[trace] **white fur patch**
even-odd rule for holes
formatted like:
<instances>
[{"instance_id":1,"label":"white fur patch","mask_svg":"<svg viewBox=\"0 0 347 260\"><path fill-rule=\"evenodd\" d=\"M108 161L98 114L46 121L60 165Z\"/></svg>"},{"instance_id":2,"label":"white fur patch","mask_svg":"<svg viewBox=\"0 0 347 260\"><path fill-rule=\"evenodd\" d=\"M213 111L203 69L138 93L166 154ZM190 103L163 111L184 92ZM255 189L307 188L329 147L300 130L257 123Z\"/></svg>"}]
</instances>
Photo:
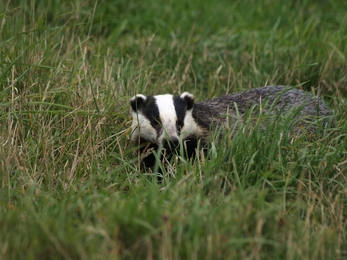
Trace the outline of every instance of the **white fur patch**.
<instances>
[{"instance_id":1,"label":"white fur patch","mask_svg":"<svg viewBox=\"0 0 347 260\"><path fill-rule=\"evenodd\" d=\"M181 131L181 139L184 140L189 136L194 135L199 135L200 131L201 131L199 127L195 121L192 115L192 109L186 112L186 115L184 119L184 125Z\"/></svg>"},{"instance_id":2,"label":"white fur patch","mask_svg":"<svg viewBox=\"0 0 347 260\"><path fill-rule=\"evenodd\" d=\"M131 102L135 100L136 98L140 98L144 100L145 102L147 98L145 95L141 94L138 94L136 95L130 99Z\"/></svg>"},{"instance_id":3,"label":"white fur patch","mask_svg":"<svg viewBox=\"0 0 347 260\"><path fill-rule=\"evenodd\" d=\"M193 100L194 100L194 95L188 92L183 92L185 93L182 93L180 97L183 99L188 96L190 98Z\"/></svg>"},{"instance_id":4,"label":"white fur patch","mask_svg":"<svg viewBox=\"0 0 347 260\"><path fill-rule=\"evenodd\" d=\"M131 140L134 143L138 143L138 139L139 137L143 137L148 141L152 143L156 143L157 138L156 134L156 130L154 129L150 123L150 122L143 114L139 112L137 113L132 111L132 115L133 119L131 129L132 127L132 131Z\"/></svg>"},{"instance_id":5,"label":"white fur patch","mask_svg":"<svg viewBox=\"0 0 347 260\"><path fill-rule=\"evenodd\" d=\"M177 116L175 108L173 101L173 96L169 94L165 94L167 95L161 95L155 96L157 105L159 110L159 114L163 129L163 131L158 138L158 144L162 143L163 139L167 138L172 139L179 139L177 132L176 126Z\"/></svg>"}]
</instances>

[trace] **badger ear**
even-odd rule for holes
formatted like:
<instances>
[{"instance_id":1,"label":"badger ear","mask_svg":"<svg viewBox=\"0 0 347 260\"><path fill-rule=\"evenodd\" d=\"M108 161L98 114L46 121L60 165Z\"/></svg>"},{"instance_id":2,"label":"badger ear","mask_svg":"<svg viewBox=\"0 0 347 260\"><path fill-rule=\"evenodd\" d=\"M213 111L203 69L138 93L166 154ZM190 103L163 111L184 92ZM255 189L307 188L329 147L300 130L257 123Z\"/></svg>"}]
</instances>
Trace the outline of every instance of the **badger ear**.
<instances>
[{"instance_id":1,"label":"badger ear","mask_svg":"<svg viewBox=\"0 0 347 260\"><path fill-rule=\"evenodd\" d=\"M187 106L187 110L193 109L192 108L194 104L194 95L188 92L185 92L181 94L180 98L184 100Z\"/></svg>"},{"instance_id":2,"label":"badger ear","mask_svg":"<svg viewBox=\"0 0 347 260\"><path fill-rule=\"evenodd\" d=\"M136 95L130 99L130 103L133 111L135 112L142 108L144 104L147 99L147 97L141 94L138 94Z\"/></svg>"}]
</instances>

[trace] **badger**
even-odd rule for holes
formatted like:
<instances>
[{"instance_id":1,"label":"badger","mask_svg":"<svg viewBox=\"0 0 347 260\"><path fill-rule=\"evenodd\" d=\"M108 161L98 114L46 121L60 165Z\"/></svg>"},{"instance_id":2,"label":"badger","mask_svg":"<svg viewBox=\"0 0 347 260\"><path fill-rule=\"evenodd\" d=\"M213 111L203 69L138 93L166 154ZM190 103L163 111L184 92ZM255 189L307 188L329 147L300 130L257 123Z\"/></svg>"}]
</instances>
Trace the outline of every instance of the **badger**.
<instances>
[{"instance_id":1,"label":"badger","mask_svg":"<svg viewBox=\"0 0 347 260\"><path fill-rule=\"evenodd\" d=\"M139 152L146 155L143 161L144 167L154 167L157 157L152 153L147 151L155 150L163 157L163 150L168 159L183 146L185 154L188 158L193 157L196 152L197 147L205 147L211 133L218 127L224 127L228 124L229 126L235 124L241 120L246 112L252 108L257 107L251 111L258 114L263 113L267 114L274 118L276 114L284 114L292 109L298 109L299 111L296 118L327 118L332 115L332 112L322 100L308 92L290 87L282 86L266 86L237 93L222 96L198 103L194 103L194 95L190 93L185 92L178 96L167 94L151 96L146 96L142 94L138 94L130 99L132 119L131 130L132 128L131 139L132 143L138 146ZM324 124L328 123L325 119Z\"/></svg>"}]
</instances>

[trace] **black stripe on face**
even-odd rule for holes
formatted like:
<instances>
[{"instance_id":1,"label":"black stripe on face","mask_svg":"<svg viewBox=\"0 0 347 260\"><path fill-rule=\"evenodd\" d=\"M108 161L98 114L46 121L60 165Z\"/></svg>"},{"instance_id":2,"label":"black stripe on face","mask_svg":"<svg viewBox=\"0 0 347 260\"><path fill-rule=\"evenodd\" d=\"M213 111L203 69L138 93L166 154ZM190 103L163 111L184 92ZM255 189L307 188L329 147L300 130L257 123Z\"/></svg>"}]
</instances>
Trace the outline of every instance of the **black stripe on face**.
<instances>
[{"instance_id":1,"label":"black stripe on face","mask_svg":"<svg viewBox=\"0 0 347 260\"><path fill-rule=\"evenodd\" d=\"M174 96L176 97L173 97L174 106L176 111L177 119L176 126L179 133L182 128L183 128L184 124L184 120L186 113L186 105L185 101L178 96Z\"/></svg>"},{"instance_id":2,"label":"black stripe on face","mask_svg":"<svg viewBox=\"0 0 347 260\"><path fill-rule=\"evenodd\" d=\"M159 110L154 97L150 96L148 96L145 104L144 104L142 112L145 117L148 118L149 121L153 128L157 130L157 132L159 131L161 127L160 127L162 123L161 122L159 115Z\"/></svg>"}]
</instances>

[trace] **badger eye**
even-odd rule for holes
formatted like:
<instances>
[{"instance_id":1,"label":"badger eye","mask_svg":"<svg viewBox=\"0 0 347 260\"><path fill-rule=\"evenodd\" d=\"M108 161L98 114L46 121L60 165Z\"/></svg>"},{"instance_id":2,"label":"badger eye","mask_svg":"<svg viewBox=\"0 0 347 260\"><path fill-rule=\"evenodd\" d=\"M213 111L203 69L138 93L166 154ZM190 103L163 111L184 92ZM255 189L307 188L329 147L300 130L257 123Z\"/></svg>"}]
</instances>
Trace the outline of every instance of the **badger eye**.
<instances>
[{"instance_id":1,"label":"badger eye","mask_svg":"<svg viewBox=\"0 0 347 260\"><path fill-rule=\"evenodd\" d=\"M160 125L161 125L161 123L160 119L154 118L154 116L152 121L151 119L152 123L151 121L152 126L157 127Z\"/></svg>"},{"instance_id":2,"label":"badger eye","mask_svg":"<svg viewBox=\"0 0 347 260\"><path fill-rule=\"evenodd\" d=\"M183 126L183 122L184 121L178 120L176 122L176 128L180 130Z\"/></svg>"}]
</instances>

